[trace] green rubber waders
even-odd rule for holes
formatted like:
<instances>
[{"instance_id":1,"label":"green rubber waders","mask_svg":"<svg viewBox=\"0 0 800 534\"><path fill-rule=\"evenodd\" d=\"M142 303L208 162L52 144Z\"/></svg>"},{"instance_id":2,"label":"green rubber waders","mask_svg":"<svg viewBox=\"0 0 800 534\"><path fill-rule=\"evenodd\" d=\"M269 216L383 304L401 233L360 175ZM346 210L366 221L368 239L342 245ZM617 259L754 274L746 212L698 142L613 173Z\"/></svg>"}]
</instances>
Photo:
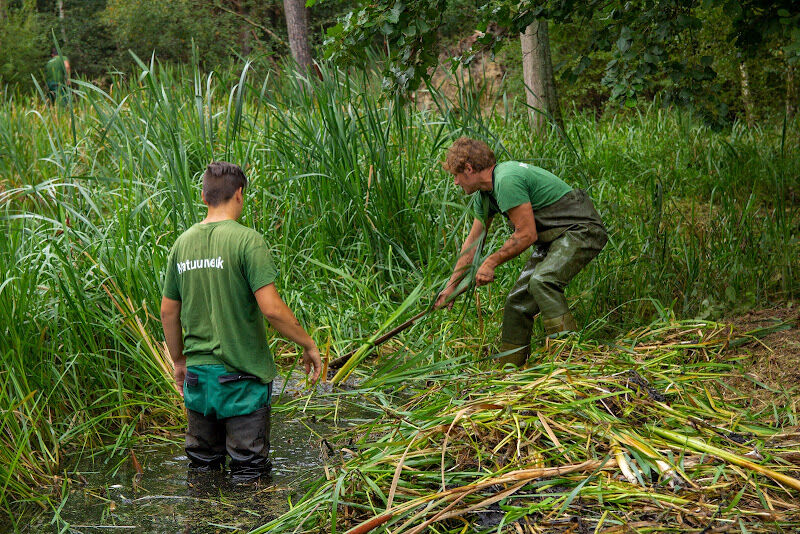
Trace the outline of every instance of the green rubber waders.
<instances>
[{"instance_id":1,"label":"green rubber waders","mask_svg":"<svg viewBox=\"0 0 800 534\"><path fill-rule=\"evenodd\" d=\"M504 342L500 346L499 353L514 351L498 358L498 363L501 368L510 363L518 367L524 366L530 353L530 345L520 345Z\"/></svg>"},{"instance_id":2,"label":"green rubber waders","mask_svg":"<svg viewBox=\"0 0 800 534\"><path fill-rule=\"evenodd\" d=\"M548 337L569 331L578 331L578 326L572 314L568 312L568 313L562 315L554 318L543 318L543 324L545 332Z\"/></svg>"}]
</instances>

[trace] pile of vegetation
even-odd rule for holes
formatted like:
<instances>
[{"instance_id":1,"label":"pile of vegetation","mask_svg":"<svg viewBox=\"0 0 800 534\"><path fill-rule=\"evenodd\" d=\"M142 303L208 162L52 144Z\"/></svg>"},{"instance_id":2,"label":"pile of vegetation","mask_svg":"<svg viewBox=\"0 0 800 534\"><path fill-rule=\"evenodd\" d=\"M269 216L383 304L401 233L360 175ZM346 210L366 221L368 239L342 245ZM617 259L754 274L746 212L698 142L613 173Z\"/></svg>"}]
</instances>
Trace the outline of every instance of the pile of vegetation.
<instances>
[{"instance_id":1,"label":"pile of vegetation","mask_svg":"<svg viewBox=\"0 0 800 534\"><path fill-rule=\"evenodd\" d=\"M636 329L607 345L574 337L551 340L533 354L526 370L505 373L475 364L473 349L446 368L420 366L404 373L407 387L399 404L381 393L385 381L397 378L391 370L366 380L364 389L338 396L358 395L384 414L337 437L341 445L328 460L327 476L286 514L255 532L316 532L321 524L359 534L381 527L394 532L421 532L430 526L438 532L491 531L505 528L523 532L600 531L714 531L771 532L800 524L800 470L798 416L794 402L751 411L743 406L748 394L728 383L741 372L735 348L767 332L796 325L782 323L736 336L728 325L702 321L677 321L671 318Z\"/></svg>"}]
</instances>

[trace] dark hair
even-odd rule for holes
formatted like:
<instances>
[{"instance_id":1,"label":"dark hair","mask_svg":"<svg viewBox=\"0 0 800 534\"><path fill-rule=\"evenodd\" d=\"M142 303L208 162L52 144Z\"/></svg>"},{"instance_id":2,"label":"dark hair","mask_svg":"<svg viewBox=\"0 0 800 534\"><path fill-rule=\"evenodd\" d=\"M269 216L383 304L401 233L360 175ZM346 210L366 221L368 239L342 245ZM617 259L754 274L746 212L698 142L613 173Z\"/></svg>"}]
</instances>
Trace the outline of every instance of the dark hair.
<instances>
[{"instance_id":1,"label":"dark hair","mask_svg":"<svg viewBox=\"0 0 800 534\"><path fill-rule=\"evenodd\" d=\"M202 191L206 202L210 207L215 207L231 199L238 189L244 190L247 184L247 180L241 168L237 165L222 161L210 162L203 176Z\"/></svg>"},{"instance_id":2,"label":"dark hair","mask_svg":"<svg viewBox=\"0 0 800 534\"><path fill-rule=\"evenodd\" d=\"M463 172L467 163L469 163L474 171L481 171L495 165L496 161L494 153L484 141L461 137L454 142L447 152L445 161L443 163L444 169L454 175Z\"/></svg>"},{"instance_id":3,"label":"dark hair","mask_svg":"<svg viewBox=\"0 0 800 534\"><path fill-rule=\"evenodd\" d=\"M51 50L51 54L52 56L56 56L58 53L56 48L54 47L52 47Z\"/></svg>"}]
</instances>

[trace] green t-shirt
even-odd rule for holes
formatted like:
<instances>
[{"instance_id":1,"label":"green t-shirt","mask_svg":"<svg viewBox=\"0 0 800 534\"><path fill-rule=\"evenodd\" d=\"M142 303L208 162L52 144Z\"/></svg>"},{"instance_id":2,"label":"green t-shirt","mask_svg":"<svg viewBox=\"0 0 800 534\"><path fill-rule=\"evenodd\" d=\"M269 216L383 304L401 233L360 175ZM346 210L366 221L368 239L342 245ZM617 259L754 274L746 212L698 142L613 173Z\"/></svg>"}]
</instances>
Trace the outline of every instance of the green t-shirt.
<instances>
[{"instance_id":1,"label":"green t-shirt","mask_svg":"<svg viewBox=\"0 0 800 534\"><path fill-rule=\"evenodd\" d=\"M65 61L68 61L65 56L54 56L45 64L45 76L48 83L64 84L66 80L66 68Z\"/></svg>"},{"instance_id":2,"label":"green t-shirt","mask_svg":"<svg viewBox=\"0 0 800 534\"><path fill-rule=\"evenodd\" d=\"M473 194L470 208L475 218L483 221L485 212L490 218L500 212L506 215L509 210L517 206L530 202L534 212L550 205L559 200L572 189L569 185L547 170L525 163L514 161L508 161L497 164L493 171L493 190L488 192L484 191L479 191ZM489 203L485 207L484 202Z\"/></svg>"},{"instance_id":3,"label":"green t-shirt","mask_svg":"<svg viewBox=\"0 0 800 534\"><path fill-rule=\"evenodd\" d=\"M182 302L180 318L184 334L184 353L187 358L187 365L223 364L232 370L253 374L266 384L278 373L267 343L264 319L254 295L255 291L275 281L277 271L264 239L257 231L244 227L232 219L218 222L195 224L177 239L169 255L163 291L165 297Z\"/></svg>"}]
</instances>

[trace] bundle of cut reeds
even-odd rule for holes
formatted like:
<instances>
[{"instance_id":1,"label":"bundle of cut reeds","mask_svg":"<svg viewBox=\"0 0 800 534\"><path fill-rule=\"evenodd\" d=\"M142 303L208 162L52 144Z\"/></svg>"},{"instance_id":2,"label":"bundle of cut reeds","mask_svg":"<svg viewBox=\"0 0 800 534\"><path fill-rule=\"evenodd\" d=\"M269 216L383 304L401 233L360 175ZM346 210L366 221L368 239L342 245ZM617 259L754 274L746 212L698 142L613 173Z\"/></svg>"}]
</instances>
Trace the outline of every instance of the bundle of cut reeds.
<instances>
[{"instance_id":1,"label":"bundle of cut reeds","mask_svg":"<svg viewBox=\"0 0 800 534\"><path fill-rule=\"evenodd\" d=\"M264 526L258 532L291 530L295 532L316 531L321 523L355 534L381 528L393 533L422 531L431 526L438 532L481 531L491 524L531 532L562 531L572 525L589 532L715 531L769 532L800 525L800 430L785 424L795 413L779 420L777 408L773 416L748 412L738 400L736 391L726 388L726 379L736 373L728 346L738 343L727 326L690 320L637 329L613 344L582 343L576 337L556 340L534 353L532 366L519 372L483 371L473 368L430 383L396 408L384 407L386 416L356 429L354 442L331 459L327 479L283 517Z\"/></svg>"}]
</instances>

